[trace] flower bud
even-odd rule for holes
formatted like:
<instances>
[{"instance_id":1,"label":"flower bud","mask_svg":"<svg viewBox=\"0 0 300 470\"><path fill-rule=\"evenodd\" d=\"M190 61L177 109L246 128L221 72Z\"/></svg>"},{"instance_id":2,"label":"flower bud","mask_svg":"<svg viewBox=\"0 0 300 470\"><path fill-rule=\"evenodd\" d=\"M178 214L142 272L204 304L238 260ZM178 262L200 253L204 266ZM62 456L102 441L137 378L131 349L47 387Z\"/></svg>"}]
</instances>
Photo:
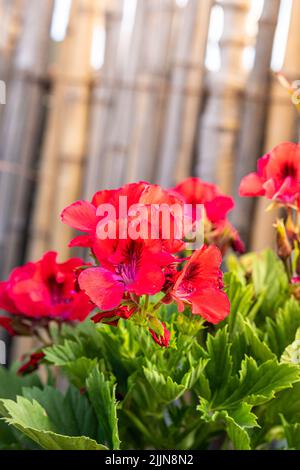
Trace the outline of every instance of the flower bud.
<instances>
[{"instance_id":1,"label":"flower bud","mask_svg":"<svg viewBox=\"0 0 300 470\"><path fill-rule=\"evenodd\" d=\"M282 219L276 221L275 227L277 231L277 253L280 258L284 260L288 258L291 255L292 251L292 247L289 240L284 223Z\"/></svg>"}]
</instances>

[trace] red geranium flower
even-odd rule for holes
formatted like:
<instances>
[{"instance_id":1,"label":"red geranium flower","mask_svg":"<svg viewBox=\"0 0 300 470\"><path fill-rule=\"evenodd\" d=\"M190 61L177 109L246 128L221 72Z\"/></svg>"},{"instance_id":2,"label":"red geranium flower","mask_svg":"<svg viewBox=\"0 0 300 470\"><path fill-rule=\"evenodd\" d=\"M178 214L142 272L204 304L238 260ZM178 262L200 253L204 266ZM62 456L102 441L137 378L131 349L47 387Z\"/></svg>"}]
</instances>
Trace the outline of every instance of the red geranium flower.
<instances>
[{"instance_id":1,"label":"red geranium flower","mask_svg":"<svg viewBox=\"0 0 300 470\"><path fill-rule=\"evenodd\" d=\"M234 202L233 198L222 193L216 185L210 183L204 182L199 178L195 177L191 177L186 179L171 190L171 193L179 195L185 203L193 205L193 212L192 216L194 222L196 217L196 204L203 204L204 206L206 219L204 221L205 242L210 245L211 244L218 246L223 255L230 245L234 251L241 253L244 252L244 245L240 238L238 233L227 218L228 212L232 210L234 206Z\"/></svg>"},{"instance_id":2,"label":"red geranium flower","mask_svg":"<svg viewBox=\"0 0 300 470\"><path fill-rule=\"evenodd\" d=\"M172 256L160 252L155 249L155 244L149 247L141 240L121 240L118 245L118 248L114 255L110 257L105 267L95 267L84 270L79 277L79 283L80 287L101 310L110 310L119 306L125 293L133 293L139 296L146 294L152 295L161 291L165 278L163 272L163 267L173 261Z\"/></svg>"},{"instance_id":3,"label":"red geranium flower","mask_svg":"<svg viewBox=\"0 0 300 470\"><path fill-rule=\"evenodd\" d=\"M118 232L119 226L122 222L130 223L136 216L129 216L127 211L134 205L143 205L149 212L149 237L150 239L151 221L150 213L152 204L165 204L169 206L176 203L181 205L181 201L157 185L152 185L145 182L127 184L121 188L113 190L98 191L93 197L91 202L85 201L77 201L64 209L61 215L62 221L75 229L86 233L86 235L77 236L70 242L70 246L77 246L90 247L97 258L100 262L106 262L108 256L116 251L118 246L118 236L114 239L100 239L97 235L97 227L106 222L107 214L103 215L101 204L109 204L115 209L116 220L111 222L115 224L116 233ZM184 247L184 243L180 240L175 239L172 236L168 239L163 239L161 227L159 224L158 231L158 238L161 242L161 251L172 253L176 252ZM126 214L120 213L119 204L122 197L126 197Z\"/></svg>"},{"instance_id":4,"label":"red geranium flower","mask_svg":"<svg viewBox=\"0 0 300 470\"><path fill-rule=\"evenodd\" d=\"M185 203L196 205L197 204L202 204L204 205L207 218L213 223L217 223L224 220L229 212L234 206L234 202L231 197L223 194L216 185L210 183L204 182L199 178L195 177L190 177L183 181L170 191L182 197Z\"/></svg>"},{"instance_id":5,"label":"red geranium flower","mask_svg":"<svg viewBox=\"0 0 300 470\"><path fill-rule=\"evenodd\" d=\"M166 327L166 325L162 322L161 322L164 331L163 335L160 336L156 334L156 333L153 329L149 329L150 333L151 333L152 337L157 344L162 347L168 347L170 342L170 332Z\"/></svg>"},{"instance_id":6,"label":"red geranium flower","mask_svg":"<svg viewBox=\"0 0 300 470\"><path fill-rule=\"evenodd\" d=\"M298 200L300 195L300 144L285 142L275 147L270 153L263 156L258 162L256 173L251 173L243 178L240 185L239 192L241 196L265 196L269 199L285 204L298 204Z\"/></svg>"},{"instance_id":7,"label":"red geranium flower","mask_svg":"<svg viewBox=\"0 0 300 470\"><path fill-rule=\"evenodd\" d=\"M2 319L0 324L5 327L11 333L11 329L20 334L23 332L26 325L28 326L30 321L42 320L73 321L83 321L92 309L92 305L86 295L77 289L74 270L85 263L79 258L73 258L63 263L57 263L56 259L57 255L55 252L48 252L38 261L34 263L30 262L13 270L8 280L0 283L0 307L13 315L10 321Z\"/></svg>"},{"instance_id":8,"label":"red geranium flower","mask_svg":"<svg viewBox=\"0 0 300 470\"><path fill-rule=\"evenodd\" d=\"M177 279L170 293L173 299L177 302L179 311L183 312L185 304L191 305L192 313L200 315L208 321L212 323L217 323L223 320L230 312L230 305L228 297L222 290L222 275L220 269L222 259L221 254L218 248L214 246L204 246L199 250L195 251L185 265Z\"/></svg>"}]
</instances>

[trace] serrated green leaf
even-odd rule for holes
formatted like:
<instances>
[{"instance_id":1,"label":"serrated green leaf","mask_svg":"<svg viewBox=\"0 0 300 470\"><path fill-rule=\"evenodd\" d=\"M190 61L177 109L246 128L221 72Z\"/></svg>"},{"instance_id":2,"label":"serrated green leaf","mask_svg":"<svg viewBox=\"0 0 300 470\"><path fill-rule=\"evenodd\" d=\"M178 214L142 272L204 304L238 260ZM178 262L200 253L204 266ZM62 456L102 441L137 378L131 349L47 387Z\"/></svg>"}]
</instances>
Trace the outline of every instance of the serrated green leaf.
<instances>
[{"instance_id":1,"label":"serrated green leaf","mask_svg":"<svg viewBox=\"0 0 300 470\"><path fill-rule=\"evenodd\" d=\"M98 367L94 367L86 381L87 390L89 397L99 421L100 431L100 440L106 443L110 449L120 449L120 443L118 429L117 406L115 396L115 387L109 381L105 380L103 373L99 371Z\"/></svg>"},{"instance_id":2,"label":"serrated green leaf","mask_svg":"<svg viewBox=\"0 0 300 470\"><path fill-rule=\"evenodd\" d=\"M264 341L260 339L259 334L260 333L256 326L247 319L243 318L239 313L237 316L235 328L235 333L232 337L232 349L233 355L234 371L238 373L243 358L247 355L253 357L256 361L259 364L268 360L276 357Z\"/></svg>"},{"instance_id":3,"label":"serrated green leaf","mask_svg":"<svg viewBox=\"0 0 300 470\"><path fill-rule=\"evenodd\" d=\"M35 373L25 376L17 375L15 368L11 369L7 369L0 365L0 398L15 399L18 394L21 394L22 387L27 386L25 387L32 386L41 387L42 385L39 378ZM10 426L2 420L0 420L0 442L3 449L15 448L24 449L35 449L39 447L35 443L28 439L19 431ZM6 413L5 409L0 401L0 415L5 415Z\"/></svg>"},{"instance_id":4,"label":"serrated green leaf","mask_svg":"<svg viewBox=\"0 0 300 470\"><path fill-rule=\"evenodd\" d=\"M35 388L23 388L23 396L28 399L37 401L44 409L55 429L60 434L72 436L79 436L84 435L93 439L97 439L98 424L92 408L86 396L81 394L75 387L70 386L65 395L53 387L47 386L42 390Z\"/></svg>"},{"instance_id":5,"label":"serrated green leaf","mask_svg":"<svg viewBox=\"0 0 300 470\"><path fill-rule=\"evenodd\" d=\"M32 386L41 387L41 382L37 374L32 374L25 376L20 376L14 371L7 369L0 365L0 398L6 398L15 399L17 395L21 393L23 387L28 387Z\"/></svg>"},{"instance_id":6,"label":"serrated green leaf","mask_svg":"<svg viewBox=\"0 0 300 470\"><path fill-rule=\"evenodd\" d=\"M300 450L300 423L296 423L292 424L288 423L282 415L281 418L285 434L286 440L287 438L288 449L293 450Z\"/></svg>"},{"instance_id":7,"label":"serrated green leaf","mask_svg":"<svg viewBox=\"0 0 300 470\"><path fill-rule=\"evenodd\" d=\"M233 404L241 400L244 400L251 404L256 405L263 403L273 398L276 392L286 388L291 387L293 383L299 380L299 369L295 366L287 364L280 364L275 360L270 360L258 366L254 359L247 356L242 363L240 372L239 383L235 385L235 390L233 390L231 395L225 401L223 405L228 406L229 404Z\"/></svg>"},{"instance_id":8,"label":"serrated green leaf","mask_svg":"<svg viewBox=\"0 0 300 470\"><path fill-rule=\"evenodd\" d=\"M209 361L205 369L205 373L210 385L210 389L218 401L222 401L227 396L227 386L229 386L231 377L233 364L231 352L231 345L229 341L229 335L226 326L225 328L218 330L215 336L208 335L207 342L207 350L209 354Z\"/></svg>"},{"instance_id":9,"label":"serrated green leaf","mask_svg":"<svg viewBox=\"0 0 300 470\"><path fill-rule=\"evenodd\" d=\"M300 303L293 298L290 298L285 304L283 308L278 311L274 320L270 318L266 318L266 340L272 351L274 351L279 359L284 350L294 339L298 328L300 328Z\"/></svg>"},{"instance_id":10,"label":"serrated green leaf","mask_svg":"<svg viewBox=\"0 0 300 470\"><path fill-rule=\"evenodd\" d=\"M55 345L44 349L45 359L51 363L58 366L62 366L83 356L84 356L84 350L82 344L78 341L69 340L65 340L63 344Z\"/></svg>"},{"instance_id":11,"label":"serrated green leaf","mask_svg":"<svg viewBox=\"0 0 300 470\"><path fill-rule=\"evenodd\" d=\"M252 278L256 294L264 293L264 304L261 306L267 315L271 309L278 308L284 297L283 294L288 294L288 281L283 264L276 255L273 250L266 250L257 254L253 254Z\"/></svg>"},{"instance_id":12,"label":"serrated green leaf","mask_svg":"<svg viewBox=\"0 0 300 470\"><path fill-rule=\"evenodd\" d=\"M185 389L192 389L196 383L200 378L209 360L201 358L196 366L191 368L188 372L185 373L181 381L181 384L184 385Z\"/></svg>"},{"instance_id":13,"label":"serrated green leaf","mask_svg":"<svg viewBox=\"0 0 300 470\"><path fill-rule=\"evenodd\" d=\"M5 418L6 422L18 429L31 439L47 450L106 450L106 447L85 436L69 436L58 434L45 411L39 403L35 400L31 401L23 397L17 397L16 402L9 400L1 400L9 416Z\"/></svg>"},{"instance_id":14,"label":"serrated green leaf","mask_svg":"<svg viewBox=\"0 0 300 470\"><path fill-rule=\"evenodd\" d=\"M97 358L92 359L84 357L82 357L72 361L65 363L62 367L62 369L72 384L79 388L84 388L86 380L90 373L97 364Z\"/></svg>"},{"instance_id":15,"label":"serrated green leaf","mask_svg":"<svg viewBox=\"0 0 300 470\"><path fill-rule=\"evenodd\" d=\"M278 424L280 423L279 416L283 414L290 424L291 423L300 422L300 382L296 382L292 388L286 389L278 393L274 399L263 408L262 419L264 424L271 425Z\"/></svg>"},{"instance_id":16,"label":"serrated green leaf","mask_svg":"<svg viewBox=\"0 0 300 470\"><path fill-rule=\"evenodd\" d=\"M144 374L150 386L156 394L160 401L167 403L172 401L178 398L183 394L186 389L184 385L174 382L170 376L166 376L155 369L147 367L143 367Z\"/></svg>"},{"instance_id":17,"label":"serrated green leaf","mask_svg":"<svg viewBox=\"0 0 300 470\"><path fill-rule=\"evenodd\" d=\"M252 406L246 403L241 403L234 407L233 408L220 411L211 411L209 407L209 403L207 400L201 399L200 403L197 409L201 414L202 419L208 423L213 423L218 422L221 424L223 423L225 429L236 450L246 450L250 449L250 438L247 429L250 428L258 427L257 418L251 411Z\"/></svg>"}]
</instances>

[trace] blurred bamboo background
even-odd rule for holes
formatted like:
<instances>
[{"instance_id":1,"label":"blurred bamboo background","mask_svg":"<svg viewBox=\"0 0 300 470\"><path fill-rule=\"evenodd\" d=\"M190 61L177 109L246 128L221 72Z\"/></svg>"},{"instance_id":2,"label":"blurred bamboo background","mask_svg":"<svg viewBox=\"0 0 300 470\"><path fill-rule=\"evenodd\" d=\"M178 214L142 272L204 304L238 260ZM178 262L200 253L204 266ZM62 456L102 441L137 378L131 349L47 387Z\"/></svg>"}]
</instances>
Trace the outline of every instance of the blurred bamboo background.
<instances>
[{"instance_id":1,"label":"blurred bamboo background","mask_svg":"<svg viewBox=\"0 0 300 470\"><path fill-rule=\"evenodd\" d=\"M89 198L96 190L114 187L141 179L159 183L167 187L192 174L220 185L223 190L236 197L238 184L242 176L255 169L257 158L283 140L297 140L299 133L299 121L289 95L278 82L275 72L282 71L289 81L300 79L300 0L0 0L0 79L6 83L6 104L0 104L0 276L4 280L13 267L29 259L38 259L46 249L59 250L61 260L72 254L66 245L72 233L59 219L60 212L68 204L81 197ZM271 219L275 215L265 214L265 202L236 198L236 208L232 218L249 248L260 249L272 243Z\"/></svg>"}]
</instances>

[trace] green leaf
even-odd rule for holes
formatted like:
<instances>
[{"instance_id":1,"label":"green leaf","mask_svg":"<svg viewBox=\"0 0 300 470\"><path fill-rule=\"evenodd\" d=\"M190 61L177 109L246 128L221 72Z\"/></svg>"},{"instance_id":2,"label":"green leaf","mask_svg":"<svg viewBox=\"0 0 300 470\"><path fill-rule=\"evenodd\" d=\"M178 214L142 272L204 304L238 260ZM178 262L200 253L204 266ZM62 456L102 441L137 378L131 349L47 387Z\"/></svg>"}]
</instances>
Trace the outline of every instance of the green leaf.
<instances>
[{"instance_id":1,"label":"green leaf","mask_svg":"<svg viewBox=\"0 0 300 470\"><path fill-rule=\"evenodd\" d=\"M232 314L229 317L229 324L232 323L230 330L231 332L233 329L233 325L235 317L238 313L245 317L247 316L254 302L254 286L251 284L247 285L240 279L236 273L229 272L231 273L225 273L224 278L225 289L230 301Z\"/></svg>"},{"instance_id":2,"label":"green leaf","mask_svg":"<svg viewBox=\"0 0 300 470\"><path fill-rule=\"evenodd\" d=\"M185 373L181 381L181 384L188 390L193 388L195 384L196 384L203 374L203 372L209 360L207 359L201 358L198 363L195 367L191 367L189 371Z\"/></svg>"},{"instance_id":3,"label":"green leaf","mask_svg":"<svg viewBox=\"0 0 300 470\"><path fill-rule=\"evenodd\" d=\"M201 414L202 419L208 423L213 423L218 422L224 425L226 431L236 450L246 450L250 449L250 438L246 428L251 428L258 427L257 418L251 411L252 406L246 403L240 403L235 408L219 411L212 412L209 407L209 404L207 400L201 399L200 404L197 409Z\"/></svg>"},{"instance_id":4,"label":"green leaf","mask_svg":"<svg viewBox=\"0 0 300 470\"><path fill-rule=\"evenodd\" d=\"M183 394L186 389L184 385L174 382L170 376L165 376L164 374L153 368L147 367L143 367L144 374L150 386L156 394L158 400L167 403L172 401L178 398Z\"/></svg>"},{"instance_id":5,"label":"green leaf","mask_svg":"<svg viewBox=\"0 0 300 470\"><path fill-rule=\"evenodd\" d=\"M252 254L253 259L252 274L252 278L256 294L264 293L264 301L262 308L265 314L268 314L271 309L277 309L284 298L284 294L288 295L288 281L283 264L274 252L273 250L266 250L260 253Z\"/></svg>"},{"instance_id":6,"label":"green leaf","mask_svg":"<svg viewBox=\"0 0 300 470\"><path fill-rule=\"evenodd\" d=\"M293 383L299 380L299 369L295 366L287 364L280 364L275 360L270 360L258 366L254 359L249 357L246 357L241 366L239 382L232 391L231 395L226 399L223 405L228 406L245 399L249 403L256 405L263 403L270 400L274 397L276 392L286 388L291 387Z\"/></svg>"},{"instance_id":7,"label":"green leaf","mask_svg":"<svg viewBox=\"0 0 300 470\"><path fill-rule=\"evenodd\" d=\"M236 423L230 416L226 416L227 426L227 433L233 444L235 450L250 450L251 448L249 435L247 431Z\"/></svg>"},{"instance_id":8,"label":"green leaf","mask_svg":"<svg viewBox=\"0 0 300 470\"><path fill-rule=\"evenodd\" d=\"M115 396L115 387L109 381L105 380L103 373L99 371L98 367L94 367L86 381L87 391L91 402L98 417L100 428L99 432L101 441L107 443L107 446L111 449L120 449L120 443L118 431L117 406Z\"/></svg>"},{"instance_id":9,"label":"green leaf","mask_svg":"<svg viewBox=\"0 0 300 470\"><path fill-rule=\"evenodd\" d=\"M23 396L30 400L36 400L44 409L51 422L54 426L56 431L63 435L76 436L84 435L96 440L98 436L98 425L96 417L92 408L86 396L81 394L75 387L71 386L68 388L67 392L64 396L60 391L49 386L42 390L35 388L27 388L23 389Z\"/></svg>"},{"instance_id":10,"label":"green leaf","mask_svg":"<svg viewBox=\"0 0 300 470\"><path fill-rule=\"evenodd\" d=\"M41 405L35 400L31 401L23 397L17 397L16 401L8 400L1 400L7 412L8 416L5 418L6 422L13 426L44 448L48 450L106 450L106 447L97 443L96 441L85 436L70 436L62 435L56 432L55 427Z\"/></svg>"},{"instance_id":11,"label":"green leaf","mask_svg":"<svg viewBox=\"0 0 300 470\"><path fill-rule=\"evenodd\" d=\"M210 390L214 392L215 397L220 403L227 395L227 386L229 386L232 372L233 363L231 353L231 346L229 339L227 325L225 328L218 330L215 336L208 335L207 342L207 348L209 355L209 361L205 369L206 375L210 385Z\"/></svg>"},{"instance_id":12,"label":"green leaf","mask_svg":"<svg viewBox=\"0 0 300 470\"><path fill-rule=\"evenodd\" d=\"M300 382L294 383L292 388L286 389L277 394L275 398L263 408L262 418L264 425L272 425L280 423L279 416L282 415L287 419L289 423L293 423L300 422Z\"/></svg>"},{"instance_id":13,"label":"green leaf","mask_svg":"<svg viewBox=\"0 0 300 470\"><path fill-rule=\"evenodd\" d=\"M26 376L22 376L18 375L15 371L7 369L0 365L0 398L6 398L15 399L17 395L21 394L22 388L24 387L28 387L32 386L41 387L41 383L39 377L35 374L31 374Z\"/></svg>"},{"instance_id":14,"label":"green leaf","mask_svg":"<svg viewBox=\"0 0 300 470\"><path fill-rule=\"evenodd\" d=\"M90 373L94 368L97 364L97 358L93 359L82 357L67 363L63 367L62 365L62 369L72 384L73 384L78 388L84 388L86 380Z\"/></svg>"},{"instance_id":15,"label":"green leaf","mask_svg":"<svg viewBox=\"0 0 300 470\"><path fill-rule=\"evenodd\" d=\"M288 449L293 450L300 450L300 423L296 423L292 424L288 423L282 415L281 418L284 430L288 445Z\"/></svg>"},{"instance_id":16,"label":"green leaf","mask_svg":"<svg viewBox=\"0 0 300 470\"><path fill-rule=\"evenodd\" d=\"M234 369L235 373L239 371L242 360L247 355L254 358L258 364L260 364L270 359L274 359L276 357L264 341L260 339L261 332L256 328L255 324L244 318L238 313L236 320L235 333L232 337L232 346Z\"/></svg>"},{"instance_id":17,"label":"green leaf","mask_svg":"<svg viewBox=\"0 0 300 470\"><path fill-rule=\"evenodd\" d=\"M7 369L0 365L0 398L15 399L18 394L21 394L22 387L27 386L32 386L41 387L41 383L39 377L35 373L25 376L17 375L14 365L13 364L14 369ZM4 420L0 420L0 446L4 449L14 448L25 449L35 449L39 447L33 442L25 437L22 433L8 425ZM0 401L0 414L6 414L6 411Z\"/></svg>"},{"instance_id":18,"label":"green leaf","mask_svg":"<svg viewBox=\"0 0 300 470\"><path fill-rule=\"evenodd\" d=\"M275 320L268 318L266 320L266 342L279 358L287 346L293 342L298 328L300 328L300 303L293 298L290 298L285 304L283 308L279 310L276 314Z\"/></svg>"},{"instance_id":19,"label":"green leaf","mask_svg":"<svg viewBox=\"0 0 300 470\"><path fill-rule=\"evenodd\" d=\"M44 349L45 357L46 360L58 366L62 366L83 356L84 356L84 350L82 344L78 341L69 340L65 340L63 344L59 345L55 345Z\"/></svg>"}]
</instances>

